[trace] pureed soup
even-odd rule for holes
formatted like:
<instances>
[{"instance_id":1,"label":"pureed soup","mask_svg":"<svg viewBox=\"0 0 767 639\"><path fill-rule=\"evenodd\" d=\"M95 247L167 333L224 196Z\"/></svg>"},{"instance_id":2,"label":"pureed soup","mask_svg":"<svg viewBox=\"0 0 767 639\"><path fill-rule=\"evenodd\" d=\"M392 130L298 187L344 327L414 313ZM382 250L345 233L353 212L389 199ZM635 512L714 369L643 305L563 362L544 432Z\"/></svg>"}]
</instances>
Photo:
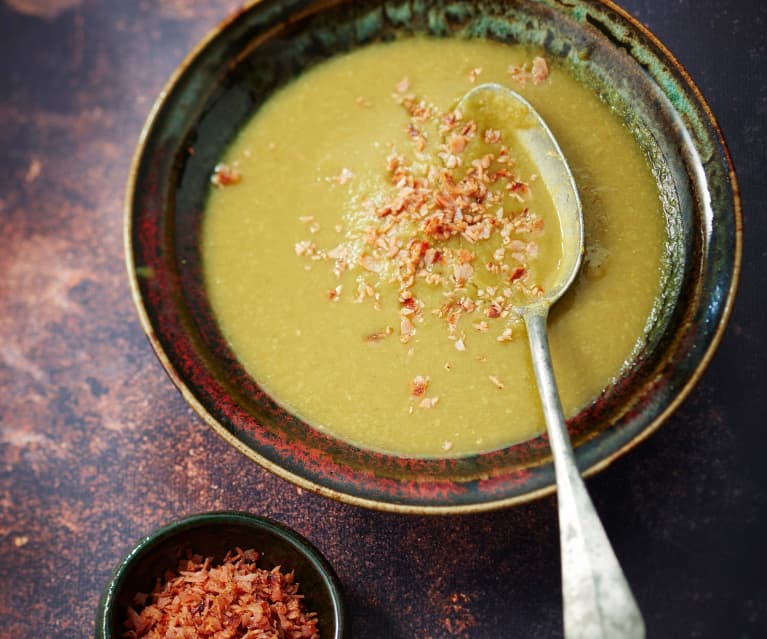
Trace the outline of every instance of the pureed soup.
<instances>
[{"instance_id":1,"label":"pureed soup","mask_svg":"<svg viewBox=\"0 0 767 639\"><path fill-rule=\"evenodd\" d=\"M285 408L320 430L361 446L402 455L449 456L492 450L535 436L545 428L523 323L512 309L513 303L540 294L554 278L562 249L558 220L548 192L521 148L515 146L512 126L491 114L462 114L455 109L460 98L478 83L497 82L516 90L532 102L553 131L575 174L584 209L586 255L576 284L551 312L549 326L552 355L565 413L571 415L595 399L612 381L640 347L659 287L666 232L657 187L641 150L621 121L594 94L533 49L483 41L412 39L369 46L318 65L275 94L243 129L214 171L202 229L202 256L207 291L223 335L247 371Z\"/></svg>"}]
</instances>

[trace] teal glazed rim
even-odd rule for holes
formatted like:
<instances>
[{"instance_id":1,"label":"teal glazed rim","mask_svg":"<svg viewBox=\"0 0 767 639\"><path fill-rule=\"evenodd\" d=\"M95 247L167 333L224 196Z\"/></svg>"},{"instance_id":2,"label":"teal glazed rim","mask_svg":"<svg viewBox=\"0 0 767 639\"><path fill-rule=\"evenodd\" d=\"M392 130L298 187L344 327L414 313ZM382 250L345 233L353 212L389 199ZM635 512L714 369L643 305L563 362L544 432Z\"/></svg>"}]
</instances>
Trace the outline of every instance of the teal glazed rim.
<instances>
[{"instance_id":1,"label":"teal glazed rim","mask_svg":"<svg viewBox=\"0 0 767 639\"><path fill-rule=\"evenodd\" d=\"M356 447L315 430L284 409L244 371L218 331L202 283L198 236L210 171L239 128L271 93L305 69L331 56L373 42L420 34L436 37L483 38L538 46L592 89L622 118L645 152L660 188L667 227L667 268L644 345L617 381L568 422L579 468L586 474L598 472L656 430L685 398L701 376L721 338L733 304L741 262L742 218L736 177L722 134L700 91L671 53L642 25L612 2L596 0L422 1L264 0L247 4L207 36L178 68L155 104L141 135L129 178L125 211L125 250L132 293L143 328L167 373L194 410L227 442L270 471L302 487L347 503L385 510L412 513L464 513L506 507L554 492L554 472L546 435L496 451L456 458L430 459L389 455Z\"/></svg>"},{"instance_id":2,"label":"teal glazed rim","mask_svg":"<svg viewBox=\"0 0 767 639\"><path fill-rule=\"evenodd\" d=\"M175 569L183 550L190 549L199 554L221 560L227 552L238 546L244 549L253 548L261 554L257 565L269 569L279 564L286 570L294 570L308 610L317 612L321 637L331 639L343 639L346 634L346 607L340 582L333 568L322 554L306 539L295 531L269 519L244 512L228 511L217 511L192 515L170 523L156 530L139 541L114 571L103 593L98 607L96 621L96 639L116 639L122 636L121 626L132 597L138 592L148 592L165 569Z\"/></svg>"}]
</instances>

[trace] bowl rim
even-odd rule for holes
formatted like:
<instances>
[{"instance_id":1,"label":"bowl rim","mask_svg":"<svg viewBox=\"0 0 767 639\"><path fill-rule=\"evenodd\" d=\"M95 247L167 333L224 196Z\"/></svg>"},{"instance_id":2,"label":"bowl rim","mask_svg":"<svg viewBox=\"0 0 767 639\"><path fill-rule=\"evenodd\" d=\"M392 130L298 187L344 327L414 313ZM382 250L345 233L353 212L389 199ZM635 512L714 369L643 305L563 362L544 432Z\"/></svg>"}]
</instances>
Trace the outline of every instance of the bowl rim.
<instances>
[{"instance_id":1,"label":"bowl rim","mask_svg":"<svg viewBox=\"0 0 767 639\"><path fill-rule=\"evenodd\" d=\"M123 229L124 250L131 294L143 329L164 370L189 405L226 442L270 472L300 487L341 502L387 512L439 515L484 512L529 502L554 493L557 487L554 483L519 494L488 501L445 505L401 503L351 494L316 482L275 463L242 441L218 421L197 397L176 369L156 333L140 290L139 277L133 259L132 219L136 184L149 137L156 125L168 97L180 83L187 71L217 37L244 14L262 4L265 0L247 0L199 40L176 68L158 95L142 127L130 167L124 204ZM637 32L681 80L702 112L716 139L726 168L727 182L731 191L733 212L733 238L731 276L724 292L720 315L704 350L697 355L694 367L668 403L638 433L586 467L581 468L582 475L588 477L600 472L654 433L687 398L708 367L722 339L732 312L741 270L743 243L742 205L735 168L721 128L702 92L685 68L668 48L641 22L612 0L576 0L576 4L594 6L613 13ZM552 0L546 4L554 4L567 11L574 3L561 0ZM315 2L325 8L342 4L351 0Z\"/></svg>"},{"instance_id":2,"label":"bowl rim","mask_svg":"<svg viewBox=\"0 0 767 639\"><path fill-rule=\"evenodd\" d=\"M216 510L189 515L172 521L157 528L140 539L129 551L113 571L104 589L98 605L96 620L96 639L112 639L111 622L116 612L116 598L130 569L146 552L191 529L224 525L234 525L267 532L285 540L299 553L306 558L321 577L325 588L330 596L336 633L331 639L341 639L345 636L346 620L346 606L341 583L332 565L316 546L295 530L270 518L243 511Z\"/></svg>"}]
</instances>

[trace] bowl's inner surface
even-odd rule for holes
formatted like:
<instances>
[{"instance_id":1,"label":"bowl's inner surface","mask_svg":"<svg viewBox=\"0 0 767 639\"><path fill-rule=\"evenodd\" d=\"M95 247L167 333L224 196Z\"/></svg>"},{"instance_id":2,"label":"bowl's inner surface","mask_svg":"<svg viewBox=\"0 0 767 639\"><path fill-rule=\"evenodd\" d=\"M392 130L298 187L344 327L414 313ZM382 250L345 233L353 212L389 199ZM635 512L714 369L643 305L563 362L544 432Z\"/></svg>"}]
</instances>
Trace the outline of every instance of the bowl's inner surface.
<instances>
[{"instance_id":1,"label":"bowl's inner surface","mask_svg":"<svg viewBox=\"0 0 767 639\"><path fill-rule=\"evenodd\" d=\"M284 573L294 570L307 610L317 612L321 636L336 637L340 602L334 600L330 590L332 577L325 573L318 557L306 555L294 539L278 533L278 528L269 523L257 525L236 515L230 515L225 520L212 517L202 517L188 523L182 522L143 542L120 569L119 575L113 586L114 599L106 612L112 638L122 636L128 607L135 605L131 599L138 593L149 593L158 579L162 580L165 570L175 571L181 558L188 550L220 562L227 553L238 547L244 549L255 549L260 555L257 567L268 570L280 565Z\"/></svg>"},{"instance_id":2,"label":"bowl's inner surface","mask_svg":"<svg viewBox=\"0 0 767 639\"><path fill-rule=\"evenodd\" d=\"M649 427L687 385L703 357L694 351L693 342L709 345L723 312L724 299L705 300L712 285L698 278L713 268L706 264L711 242L710 182L717 182L724 215L732 211L732 194L716 137L693 93L667 69L660 53L626 22L594 2L562 6L557 3L391 2L316 3L264 1L248 9L219 33L189 62L156 116L138 165L131 221L132 263L155 344L169 372L196 408L224 437L268 467L310 487L322 486L339 495L367 504L421 508L509 502L554 484L546 436L491 453L450 460L404 459L358 449L320 434L285 411L246 374L223 340L204 294L198 234L212 168L242 126L275 90L321 60L363 45L417 34L437 37L482 38L540 46L600 95L624 120L645 153L658 182L666 218L668 262L643 349L621 379L569 423L584 468L594 465L620 451ZM703 315L715 320L685 336ZM729 285L732 265L727 263L723 276ZM705 168L700 162L701 151L710 154ZM726 244L719 259L729 259ZM662 89L653 76L665 78Z\"/></svg>"}]
</instances>

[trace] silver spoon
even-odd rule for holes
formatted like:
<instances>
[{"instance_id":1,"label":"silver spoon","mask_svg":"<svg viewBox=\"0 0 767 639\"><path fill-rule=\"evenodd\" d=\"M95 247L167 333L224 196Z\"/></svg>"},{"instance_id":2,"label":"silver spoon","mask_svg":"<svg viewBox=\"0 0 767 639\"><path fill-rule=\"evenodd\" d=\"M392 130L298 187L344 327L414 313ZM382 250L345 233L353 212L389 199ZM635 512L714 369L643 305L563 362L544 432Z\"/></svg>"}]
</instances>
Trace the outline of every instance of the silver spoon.
<instances>
[{"instance_id":1,"label":"silver spoon","mask_svg":"<svg viewBox=\"0 0 767 639\"><path fill-rule=\"evenodd\" d=\"M477 110L514 126L517 142L526 150L548 188L559 216L563 239L563 255L556 281L543 296L515 308L526 323L535 375L541 399L554 460L558 499L565 637L569 639L641 639L645 637L644 623L636 602L579 473L563 413L554 375L547 337L547 318L550 307L562 296L576 278L583 254L583 223L582 208L574 179L567 162L548 126L527 100L512 90L497 84L482 84L469 91L459 103L458 110L465 115Z\"/></svg>"}]
</instances>

